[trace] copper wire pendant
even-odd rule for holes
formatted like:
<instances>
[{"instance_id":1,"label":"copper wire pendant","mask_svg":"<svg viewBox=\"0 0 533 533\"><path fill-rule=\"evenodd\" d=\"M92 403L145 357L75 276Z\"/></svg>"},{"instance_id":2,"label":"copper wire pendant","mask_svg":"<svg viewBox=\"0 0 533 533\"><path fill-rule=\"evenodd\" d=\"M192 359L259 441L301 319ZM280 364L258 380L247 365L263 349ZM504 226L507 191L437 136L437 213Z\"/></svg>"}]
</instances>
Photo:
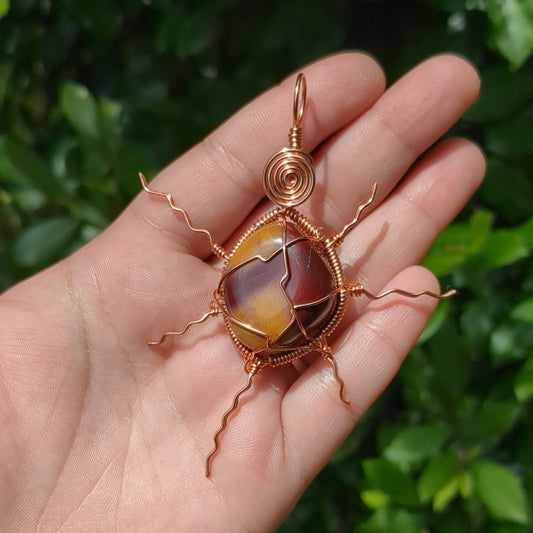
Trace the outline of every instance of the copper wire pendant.
<instances>
[{"instance_id":1,"label":"copper wire pendant","mask_svg":"<svg viewBox=\"0 0 533 533\"><path fill-rule=\"evenodd\" d=\"M202 323L212 316L221 314L229 336L244 359L244 368L247 378L245 385L235 395L231 406L223 415L221 425L214 436L214 448L206 458L206 476L211 476L211 462L220 447L220 438L227 426L229 417L237 408L240 397L251 388L254 376L265 366L275 367L292 362L312 352L317 352L331 364L339 389L339 396L344 403L350 403L344 393L344 383L338 372L337 366L327 338L341 321L346 308L348 296L365 296L375 301L395 292L412 299L425 295L439 300L456 294L455 290L440 294L429 291L414 293L394 288L378 295L370 294L360 283L347 283L336 250L346 236L358 223L364 210L373 204L378 186L374 183L369 199L359 206L353 219L339 232L328 238L324 237L321 230L294 208L302 203L312 194L315 184L315 174L312 156L303 150L302 123L305 111L307 91L305 76L301 73L296 78L293 106L293 125L289 133L289 146L276 154L266 164L263 175L263 184L266 196L276 207L261 218L246 231L229 252L215 242L210 231L193 227L187 213L176 205L170 194L150 189L143 174L139 174L143 189L152 195L164 197L172 209L183 216L190 231L205 234L209 240L213 254L224 260L223 272L208 311L201 317L186 324L182 330L165 332L158 341L149 341L148 345L159 345L169 336L181 336L193 325Z\"/></svg>"}]
</instances>

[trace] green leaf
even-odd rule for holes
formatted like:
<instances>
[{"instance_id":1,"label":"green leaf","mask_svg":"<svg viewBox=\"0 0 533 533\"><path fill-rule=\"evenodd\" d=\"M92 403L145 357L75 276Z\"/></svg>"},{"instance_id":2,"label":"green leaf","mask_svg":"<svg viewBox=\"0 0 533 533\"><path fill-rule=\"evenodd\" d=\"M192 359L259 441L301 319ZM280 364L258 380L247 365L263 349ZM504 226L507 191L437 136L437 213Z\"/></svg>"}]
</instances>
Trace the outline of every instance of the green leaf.
<instances>
[{"instance_id":1,"label":"green leaf","mask_svg":"<svg viewBox=\"0 0 533 533\"><path fill-rule=\"evenodd\" d=\"M471 498L473 491L473 480L471 474L467 471L462 471L458 476L459 491L461 495L465 500Z\"/></svg>"},{"instance_id":2,"label":"green leaf","mask_svg":"<svg viewBox=\"0 0 533 533\"><path fill-rule=\"evenodd\" d=\"M427 324L417 341L417 344L422 344L432 338L441 328L446 321L448 317L450 309L450 300L445 300L440 302Z\"/></svg>"},{"instance_id":3,"label":"green leaf","mask_svg":"<svg viewBox=\"0 0 533 533\"><path fill-rule=\"evenodd\" d=\"M457 495L459 491L459 482L457 477L454 477L443 487L438 491L436 493L433 499L433 507L434 511L438 512L442 512L447 506Z\"/></svg>"},{"instance_id":4,"label":"green leaf","mask_svg":"<svg viewBox=\"0 0 533 533\"><path fill-rule=\"evenodd\" d=\"M422 529L422 523L420 515L403 510L396 510L385 506L380 508L365 522L356 526L353 532L360 533L419 533Z\"/></svg>"},{"instance_id":5,"label":"green leaf","mask_svg":"<svg viewBox=\"0 0 533 533\"><path fill-rule=\"evenodd\" d=\"M529 0L489 0L487 4L487 14L492 25L491 38L500 54L508 60L512 67L518 68L526 61L533 51L533 3Z\"/></svg>"},{"instance_id":6,"label":"green leaf","mask_svg":"<svg viewBox=\"0 0 533 533\"><path fill-rule=\"evenodd\" d=\"M529 248L530 250L533 249L533 217L531 217L518 228L521 238L525 246Z\"/></svg>"},{"instance_id":7,"label":"green leaf","mask_svg":"<svg viewBox=\"0 0 533 533\"><path fill-rule=\"evenodd\" d=\"M10 163L23 175L26 180L39 190L43 192L52 201L57 202L59 197L63 195L63 191L55 177L49 170L45 162L37 157L25 147L12 141L8 138L4 138L4 152Z\"/></svg>"},{"instance_id":8,"label":"green leaf","mask_svg":"<svg viewBox=\"0 0 533 533\"><path fill-rule=\"evenodd\" d=\"M525 401L533 396L533 356L531 356L517 373L515 376L514 385L514 391L517 399L521 402Z\"/></svg>"},{"instance_id":9,"label":"green leaf","mask_svg":"<svg viewBox=\"0 0 533 533\"><path fill-rule=\"evenodd\" d=\"M483 201L496 210L499 216L508 223L513 224L520 222L531 215L531 206L533 202L533 186L529 177L529 172L527 168L523 168L515 161L509 163L500 158L493 156L487 158L487 169L485 178L479 190L479 194ZM533 88L533 79L531 84Z\"/></svg>"},{"instance_id":10,"label":"green leaf","mask_svg":"<svg viewBox=\"0 0 533 533\"><path fill-rule=\"evenodd\" d=\"M469 253L473 254L479 251L489 235L494 219L494 215L487 211L478 209L473 212L469 220L468 226L470 242L469 247Z\"/></svg>"},{"instance_id":11,"label":"green leaf","mask_svg":"<svg viewBox=\"0 0 533 533\"><path fill-rule=\"evenodd\" d=\"M511 72L508 66L497 64L489 67L481 71L481 92L479 98L469 110L464 115L465 120L483 122L504 118L520 108L527 102L531 100L531 87L533 87L533 68L527 66L515 72Z\"/></svg>"},{"instance_id":12,"label":"green leaf","mask_svg":"<svg viewBox=\"0 0 533 533\"><path fill-rule=\"evenodd\" d=\"M377 509L385 505L390 501L390 497L382 491L376 490L366 490L361 492L360 497L364 504L370 509Z\"/></svg>"},{"instance_id":13,"label":"green leaf","mask_svg":"<svg viewBox=\"0 0 533 533\"><path fill-rule=\"evenodd\" d=\"M499 267L511 264L529 255L531 250L522 237L519 229L506 229L504 230L496 230L489 235L482 248L479 255L482 260L485 267Z\"/></svg>"},{"instance_id":14,"label":"green leaf","mask_svg":"<svg viewBox=\"0 0 533 533\"><path fill-rule=\"evenodd\" d=\"M9 0L0 0L0 18L1 18L6 15L9 10Z\"/></svg>"},{"instance_id":15,"label":"green leaf","mask_svg":"<svg viewBox=\"0 0 533 533\"><path fill-rule=\"evenodd\" d=\"M513 158L530 155L533 151L533 135L531 135L531 125L533 122L533 106L530 105L514 114L496 122L488 124L485 129L485 147L488 152L507 158Z\"/></svg>"},{"instance_id":16,"label":"green leaf","mask_svg":"<svg viewBox=\"0 0 533 533\"><path fill-rule=\"evenodd\" d=\"M515 422L520 411L520 407L515 401L493 401L487 400L480 404L476 404L467 398L461 406L459 414L462 437L465 443L471 446L485 443L486 444L502 437L506 432L510 430Z\"/></svg>"},{"instance_id":17,"label":"green leaf","mask_svg":"<svg viewBox=\"0 0 533 533\"><path fill-rule=\"evenodd\" d=\"M523 322L518 322L514 324L506 322L495 328L490 335L490 341L489 346L491 359L497 364L503 363L509 361L523 359L527 354L524 347L526 338L530 338L532 334L532 330L530 325Z\"/></svg>"},{"instance_id":18,"label":"green leaf","mask_svg":"<svg viewBox=\"0 0 533 533\"><path fill-rule=\"evenodd\" d=\"M362 466L364 472L367 480L372 490L378 490L389 496L392 502L409 507L417 507L418 500L414 483L411 478L400 469L399 466L383 458L376 458L363 461Z\"/></svg>"},{"instance_id":19,"label":"green leaf","mask_svg":"<svg viewBox=\"0 0 533 533\"><path fill-rule=\"evenodd\" d=\"M436 493L446 487L457 475L459 467L459 462L456 454L454 450L449 451L430 460L430 461L422 471L417 483L417 492L421 503L426 503L431 500Z\"/></svg>"},{"instance_id":20,"label":"green leaf","mask_svg":"<svg viewBox=\"0 0 533 533\"><path fill-rule=\"evenodd\" d=\"M524 299L511 310L510 316L515 319L524 321L529 323L533 323L533 297L529 297L531 298Z\"/></svg>"},{"instance_id":21,"label":"green leaf","mask_svg":"<svg viewBox=\"0 0 533 533\"><path fill-rule=\"evenodd\" d=\"M448 274L457 266L465 262L469 252L470 246L470 237L468 227L463 224L452 224L445 229L437 238L429 252L423 260L422 265L429 269L438 276L442 276Z\"/></svg>"},{"instance_id":22,"label":"green leaf","mask_svg":"<svg viewBox=\"0 0 533 533\"><path fill-rule=\"evenodd\" d=\"M530 512L526 495L519 477L506 467L497 463L487 460L479 460L470 462L469 469L473 477L475 492L493 517L499 520L505 520L519 524L528 525L530 521Z\"/></svg>"},{"instance_id":23,"label":"green leaf","mask_svg":"<svg viewBox=\"0 0 533 533\"><path fill-rule=\"evenodd\" d=\"M97 104L87 88L81 85L70 82L66 82L60 89L60 107L63 114L70 124L80 135L95 139L99 136L100 131L99 118L99 113Z\"/></svg>"},{"instance_id":24,"label":"green leaf","mask_svg":"<svg viewBox=\"0 0 533 533\"><path fill-rule=\"evenodd\" d=\"M436 423L404 428L395 435L390 443L383 452L383 456L405 469L436 453L441 447L449 434L447 425L443 422Z\"/></svg>"},{"instance_id":25,"label":"green leaf","mask_svg":"<svg viewBox=\"0 0 533 533\"><path fill-rule=\"evenodd\" d=\"M468 225L458 223L448 226L438 237L427 255L421 264L433 272L438 276L442 276L451 273L454 268L466 262L469 257L478 252L490 235L490 229L492 225L494 217L490 212L482 210L475 210L471 216Z\"/></svg>"},{"instance_id":26,"label":"green leaf","mask_svg":"<svg viewBox=\"0 0 533 533\"><path fill-rule=\"evenodd\" d=\"M17 265L24 267L32 267L42 265L55 258L63 252L72 239L77 229L77 222L65 217L55 217L33 224L20 233L14 244L13 251L13 258Z\"/></svg>"}]
</instances>

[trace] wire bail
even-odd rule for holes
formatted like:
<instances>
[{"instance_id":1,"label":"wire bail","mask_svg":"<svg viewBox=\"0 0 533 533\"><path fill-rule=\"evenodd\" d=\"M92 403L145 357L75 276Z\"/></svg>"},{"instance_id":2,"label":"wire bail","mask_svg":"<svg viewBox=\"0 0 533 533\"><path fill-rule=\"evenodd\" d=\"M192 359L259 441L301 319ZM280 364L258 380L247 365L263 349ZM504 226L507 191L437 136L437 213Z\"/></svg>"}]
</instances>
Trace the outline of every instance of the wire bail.
<instances>
[{"instance_id":1,"label":"wire bail","mask_svg":"<svg viewBox=\"0 0 533 533\"><path fill-rule=\"evenodd\" d=\"M297 77L295 85L293 105L293 125L289 133L289 148L284 148L270 159L264 170L263 177L263 183L266 195L273 203L281 207L293 207L301 204L310 196L314 189L315 183L314 163L311 155L303 151L303 141L302 124L306 103L307 85L305 75L301 72Z\"/></svg>"}]
</instances>

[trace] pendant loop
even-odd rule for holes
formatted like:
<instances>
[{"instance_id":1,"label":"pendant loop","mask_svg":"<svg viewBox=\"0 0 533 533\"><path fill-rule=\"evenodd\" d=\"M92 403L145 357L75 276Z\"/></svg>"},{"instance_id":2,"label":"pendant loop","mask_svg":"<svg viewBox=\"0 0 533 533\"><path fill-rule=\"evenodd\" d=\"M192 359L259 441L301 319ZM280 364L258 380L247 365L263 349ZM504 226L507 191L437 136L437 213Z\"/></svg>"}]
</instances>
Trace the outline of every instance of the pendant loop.
<instances>
[{"instance_id":1,"label":"pendant loop","mask_svg":"<svg viewBox=\"0 0 533 533\"><path fill-rule=\"evenodd\" d=\"M299 73L297 78L295 87L293 107L293 128L301 128L301 124L304 114L306 101L307 87L306 79L303 73Z\"/></svg>"}]
</instances>

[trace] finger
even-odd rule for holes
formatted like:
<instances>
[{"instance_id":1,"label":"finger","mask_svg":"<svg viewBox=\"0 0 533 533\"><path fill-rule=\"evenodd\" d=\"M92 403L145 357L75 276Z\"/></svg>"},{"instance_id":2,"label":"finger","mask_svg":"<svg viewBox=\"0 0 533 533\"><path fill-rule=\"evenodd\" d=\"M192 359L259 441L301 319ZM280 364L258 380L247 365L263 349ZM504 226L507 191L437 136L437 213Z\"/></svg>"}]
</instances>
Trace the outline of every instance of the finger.
<instances>
[{"instance_id":1,"label":"finger","mask_svg":"<svg viewBox=\"0 0 533 533\"><path fill-rule=\"evenodd\" d=\"M316 155L317 173L320 179L314 195L310 202L312 219L321 218L327 227L336 228L343 225L353 217L358 203L367 198L373 183L378 183L378 200L375 205L388 194L418 157L450 128L474 101L479 92L479 77L473 67L465 61L455 56L439 56L428 60L412 70L387 90L365 114L319 150Z\"/></svg>"},{"instance_id":2,"label":"finger","mask_svg":"<svg viewBox=\"0 0 533 533\"><path fill-rule=\"evenodd\" d=\"M340 250L342 261L352 266L346 270L347 279L360 282L371 292L379 291L386 281L405 267L420 262L438 235L453 219L481 183L485 172L485 158L477 145L462 139L449 139L434 148L413 170L389 198L348 236Z\"/></svg>"},{"instance_id":3,"label":"finger","mask_svg":"<svg viewBox=\"0 0 533 533\"><path fill-rule=\"evenodd\" d=\"M417 262L435 237L455 215L482 180L485 168L483 156L477 147L465 140L449 139L430 152L410 174L395 194L367 218L350 236L342 246L348 250L348 259L354 261L358 280L373 292L381 292L389 288L401 288L415 292L422 290L438 291L438 284L431 274L420 268L403 269L407 265ZM322 450L334 450L353 426L355 422L386 385L397 370L403 358L417 338L436 303L431 297L412 300L397 295L375 302L361 302L359 315L355 313L353 301L341 324L341 335L333 345L333 351L351 403L350 408L343 408L338 395L338 385L326 363L318 359L286 393L286 423L301 431L300 424L309 428L322 427L323 416L329 425L320 433L316 448L318 456L308 460L313 468L325 460ZM293 440L307 439L311 436L300 434ZM312 393L318 397L310 402ZM289 420L294 413L295 420Z\"/></svg>"},{"instance_id":4,"label":"finger","mask_svg":"<svg viewBox=\"0 0 533 533\"><path fill-rule=\"evenodd\" d=\"M161 172L150 186L157 190L172 193L177 204L188 212L194 225L211 231L218 242L223 242L264 195L261 177L264 166L268 159L288 143L287 135L292 124L292 111L295 77L291 76L279 86L275 87L252 102L214 132L204 141ZM305 68L308 88L307 108L303 124L305 149L310 151L333 133L352 121L374 103L384 90L384 75L378 64L367 55L350 53L324 59ZM183 225L176 225L176 215L169 209L161 208L161 201L156 202L146 195L141 195L124 215L148 218L155 226L173 232L183 230L189 241L191 236ZM209 247L202 246L204 253ZM203 241L200 237L193 242Z\"/></svg>"},{"instance_id":5,"label":"finger","mask_svg":"<svg viewBox=\"0 0 533 533\"><path fill-rule=\"evenodd\" d=\"M339 371L346 384L346 393L351 403L348 407L339 399L339 388L329 364L320 359L302 375L286 393L282 406L282 420L286 442L287 464L294 464L298 476L308 479L320 469L342 442L362 415L390 382L402 363L405 356L420 334L436 304L433 300L426 298L407 300L398 295L369 304L353 328L343 334L334 345L334 355L339 365ZM410 267L391 280L387 288L400 286L413 291L421 285L429 289L437 290L438 285L433 275L420 267Z\"/></svg>"}]
</instances>

